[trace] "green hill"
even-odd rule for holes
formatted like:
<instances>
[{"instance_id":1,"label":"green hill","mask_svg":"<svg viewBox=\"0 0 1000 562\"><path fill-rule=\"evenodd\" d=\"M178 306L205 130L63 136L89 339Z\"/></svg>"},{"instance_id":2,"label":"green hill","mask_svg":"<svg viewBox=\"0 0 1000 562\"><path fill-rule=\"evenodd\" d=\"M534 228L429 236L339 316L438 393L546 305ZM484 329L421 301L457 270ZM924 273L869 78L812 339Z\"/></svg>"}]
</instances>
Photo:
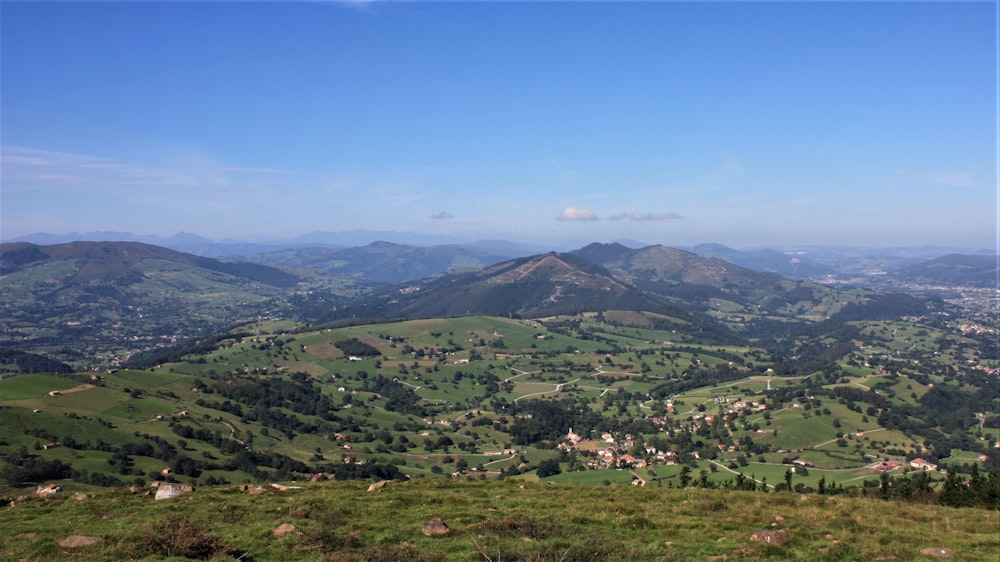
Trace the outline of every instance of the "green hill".
<instances>
[{"instance_id":1,"label":"green hill","mask_svg":"<svg viewBox=\"0 0 1000 562\"><path fill-rule=\"evenodd\" d=\"M33 353L82 368L118 366L131 354L189 338L208 335L242 321L275 315L290 309L289 294L303 282L302 289L316 288L307 279L274 267L250 263L223 262L139 243L78 242L48 246L17 243L0 245L0 282L4 297L0 306L0 345L23 352Z\"/></svg>"},{"instance_id":2,"label":"green hill","mask_svg":"<svg viewBox=\"0 0 1000 562\"><path fill-rule=\"evenodd\" d=\"M998 277L1000 273L1000 263L997 255L972 255L950 254L893 271L891 277L901 283L919 284L950 287L969 287L996 288Z\"/></svg>"},{"instance_id":3,"label":"green hill","mask_svg":"<svg viewBox=\"0 0 1000 562\"><path fill-rule=\"evenodd\" d=\"M999 390L994 377L970 364L968 342L929 327L905 330L900 323L866 324L841 334L858 342L832 346L829 333L819 331L779 354L760 347L709 343L686 331L684 320L626 311L531 319L492 317L441 318L291 332L289 324L260 324L223 336L197 353L147 369L68 375L18 375L0 381L0 482L12 485L67 479L90 485L123 485L175 480L196 485L321 478L353 479L557 477L567 482L619 481L612 472L626 470L645 481L720 487L790 488L806 493L868 494L892 484L903 490L943 493L948 484L944 471L919 471L908 463L918 457L970 480L973 471L1000 468L995 423ZM880 462L894 462L889 484L883 484ZM929 345L940 351L929 357L919 350ZM922 363L909 362L907 353L918 353ZM970 502L992 505L986 496Z\"/></svg>"}]
</instances>

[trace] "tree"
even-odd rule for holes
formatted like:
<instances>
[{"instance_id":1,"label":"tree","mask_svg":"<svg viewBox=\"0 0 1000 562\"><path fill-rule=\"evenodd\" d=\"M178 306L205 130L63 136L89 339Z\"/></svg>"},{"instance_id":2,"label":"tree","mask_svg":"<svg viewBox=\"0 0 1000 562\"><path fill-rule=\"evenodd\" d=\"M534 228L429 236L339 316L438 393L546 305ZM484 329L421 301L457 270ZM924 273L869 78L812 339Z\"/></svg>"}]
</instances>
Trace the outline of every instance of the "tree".
<instances>
[{"instance_id":1,"label":"tree","mask_svg":"<svg viewBox=\"0 0 1000 562\"><path fill-rule=\"evenodd\" d=\"M539 463L536 473L539 478L544 478L562 473L558 459L549 459Z\"/></svg>"},{"instance_id":2,"label":"tree","mask_svg":"<svg viewBox=\"0 0 1000 562\"><path fill-rule=\"evenodd\" d=\"M686 488L690 483L691 479L690 474L691 470L689 466L685 464L682 468L680 474L680 488Z\"/></svg>"},{"instance_id":3,"label":"tree","mask_svg":"<svg viewBox=\"0 0 1000 562\"><path fill-rule=\"evenodd\" d=\"M881 499L888 500L892 495L892 488L891 490L892 483L887 473L883 472L880 477L879 495Z\"/></svg>"},{"instance_id":4,"label":"tree","mask_svg":"<svg viewBox=\"0 0 1000 562\"><path fill-rule=\"evenodd\" d=\"M949 470L938 498L939 503L953 507L961 507L971 505L968 491L964 481L960 478L955 470Z\"/></svg>"}]
</instances>

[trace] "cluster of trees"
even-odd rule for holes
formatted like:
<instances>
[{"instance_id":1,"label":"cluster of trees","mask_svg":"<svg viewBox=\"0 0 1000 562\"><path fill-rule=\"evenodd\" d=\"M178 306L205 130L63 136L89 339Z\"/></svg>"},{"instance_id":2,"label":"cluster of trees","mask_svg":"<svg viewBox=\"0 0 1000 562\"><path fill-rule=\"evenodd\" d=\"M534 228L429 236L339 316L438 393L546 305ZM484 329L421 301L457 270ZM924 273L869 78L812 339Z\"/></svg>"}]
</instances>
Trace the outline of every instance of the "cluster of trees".
<instances>
[{"instance_id":1,"label":"cluster of trees","mask_svg":"<svg viewBox=\"0 0 1000 562\"><path fill-rule=\"evenodd\" d=\"M73 467L59 460L46 460L37 455L29 453L28 449L22 446L4 457L5 464L0 470L0 482L10 485L19 485L28 483L69 478L73 475Z\"/></svg>"},{"instance_id":2,"label":"cluster of trees","mask_svg":"<svg viewBox=\"0 0 1000 562\"><path fill-rule=\"evenodd\" d=\"M331 399L326 395L313 383L308 374L297 372L291 374L288 378L280 377L257 377L229 378L217 381L205 390L206 394L218 394L224 397L243 404L253 404L256 408L284 408L304 415L319 416L330 420L331 412L337 408ZM216 407L209 402L209 406Z\"/></svg>"},{"instance_id":3,"label":"cluster of trees","mask_svg":"<svg viewBox=\"0 0 1000 562\"><path fill-rule=\"evenodd\" d=\"M892 320L907 316L919 316L925 314L928 310L928 304L939 305L940 299L935 299L929 303L928 297L920 298L900 293L876 293L869 296L863 303L848 303L838 313L831 317L831 321L838 322L843 322L861 320Z\"/></svg>"},{"instance_id":4,"label":"cluster of trees","mask_svg":"<svg viewBox=\"0 0 1000 562\"><path fill-rule=\"evenodd\" d=\"M603 427L608 421L599 414L588 408L581 408L571 399L563 400L525 400L510 405L510 412L515 418L508 430L512 444L529 445L548 441L557 442L563 438L570 427Z\"/></svg>"},{"instance_id":5,"label":"cluster of trees","mask_svg":"<svg viewBox=\"0 0 1000 562\"><path fill-rule=\"evenodd\" d=\"M968 479L961 476L955 471L949 471L945 481L938 495L938 503L955 507L983 507L995 510L1000 510L1000 470L992 469L984 476L979 470L977 465L972 465Z\"/></svg>"},{"instance_id":6,"label":"cluster of trees","mask_svg":"<svg viewBox=\"0 0 1000 562\"><path fill-rule=\"evenodd\" d=\"M8 371L20 373L57 373L64 374L73 372L75 370L68 364L39 355L11 349L4 348L0 348L0 371Z\"/></svg>"},{"instance_id":7,"label":"cluster of trees","mask_svg":"<svg viewBox=\"0 0 1000 562\"><path fill-rule=\"evenodd\" d=\"M333 344L342 351L346 356L369 357L375 357L381 355L380 351L376 348L362 341L355 337L355 338L340 340Z\"/></svg>"},{"instance_id":8,"label":"cluster of trees","mask_svg":"<svg viewBox=\"0 0 1000 562\"><path fill-rule=\"evenodd\" d=\"M385 410L423 417L427 414L420 402L420 398L413 389L398 382L380 375L375 378L371 387L372 391L378 394L386 401Z\"/></svg>"},{"instance_id":9,"label":"cluster of trees","mask_svg":"<svg viewBox=\"0 0 1000 562\"><path fill-rule=\"evenodd\" d=\"M650 390L650 396L659 399L663 399L698 387L726 382L743 378L748 373L725 363L711 368L693 369L687 372L685 376L678 380L670 380L655 386Z\"/></svg>"},{"instance_id":10,"label":"cluster of trees","mask_svg":"<svg viewBox=\"0 0 1000 562\"><path fill-rule=\"evenodd\" d=\"M773 491L778 493L791 491L798 493L829 495L858 495L882 499L923 503L934 503L955 507L979 507L994 510L1000 509L1000 470L994 469L984 475L974 464L967 479L954 471L949 471L945 480L936 490L929 474L922 471L914 474L892 477L884 473L878 483L868 482L862 487L844 488L842 484L828 483L824 477L819 480L816 487L807 486L802 483L794 483L791 469L786 471L783 482L774 486ZM709 471L702 469L698 478L692 477L690 466L684 465L679 476L678 485L683 488L692 487L767 492L771 490L765 479L757 480L752 474L749 478L741 473L733 478L720 483L709 479Z\"/></svg>"}]
</instances>

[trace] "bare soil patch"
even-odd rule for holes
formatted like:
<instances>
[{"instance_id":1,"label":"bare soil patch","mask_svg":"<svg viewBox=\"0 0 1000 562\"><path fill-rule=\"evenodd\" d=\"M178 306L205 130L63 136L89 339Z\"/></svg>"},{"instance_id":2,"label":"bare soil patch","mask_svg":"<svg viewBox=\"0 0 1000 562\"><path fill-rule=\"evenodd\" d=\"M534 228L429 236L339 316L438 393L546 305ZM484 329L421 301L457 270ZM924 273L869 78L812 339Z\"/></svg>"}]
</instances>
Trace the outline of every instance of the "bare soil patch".
<instances>
[{"instance_id":1,"label":"bare soil patch","mask_svg":"<svg viewBox=\"0 0 1000 562\"><path fill-rule=\"evenodd\" d=\"M95 388L94 384L85 383L78 386L58 391L63 394L80 392L91 389Z\"/></svg>"}]
</instances>

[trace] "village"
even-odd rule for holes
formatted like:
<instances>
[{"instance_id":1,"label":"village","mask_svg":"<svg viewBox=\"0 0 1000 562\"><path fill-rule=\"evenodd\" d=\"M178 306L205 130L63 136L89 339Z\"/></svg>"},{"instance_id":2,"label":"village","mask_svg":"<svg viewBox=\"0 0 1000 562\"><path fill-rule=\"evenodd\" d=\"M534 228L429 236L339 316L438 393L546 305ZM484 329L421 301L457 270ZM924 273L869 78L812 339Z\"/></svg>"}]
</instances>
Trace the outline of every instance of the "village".
<instances>
[{"instance_id":1,"label":"village","mask_svg":"<svg viewBox=\"0 0 1000 562\"><path fill-rule=\"evenodd\" d=\"M638 443L632 434L626 434L618 438L610 432L602 432L599 440L586 439L570 428L558 446L559 451L574 451L587 457L585 465L589 469L620 469L643 468L653 465L664 465L671 466L691 460L701 460L702 455L698 450L684 451L672 447L669 451L648 442ZM719 416L697 413L679 422L672 419L652 416L646 419L660 431L672 434L679 432L696 435L711 428L718 418L723 424L735 419L743 412L762 412L768 408L762 401L731 400L726 397L718 397L714 401L719 408ZM730 444L717 444L719 452L733 453L745 448L745 444L734 441ZM676 413L675 405L668 401L666 408L667 413ZM759 433L766 434L769 430L759 429Z\"/></svg>"}]
</instances>

